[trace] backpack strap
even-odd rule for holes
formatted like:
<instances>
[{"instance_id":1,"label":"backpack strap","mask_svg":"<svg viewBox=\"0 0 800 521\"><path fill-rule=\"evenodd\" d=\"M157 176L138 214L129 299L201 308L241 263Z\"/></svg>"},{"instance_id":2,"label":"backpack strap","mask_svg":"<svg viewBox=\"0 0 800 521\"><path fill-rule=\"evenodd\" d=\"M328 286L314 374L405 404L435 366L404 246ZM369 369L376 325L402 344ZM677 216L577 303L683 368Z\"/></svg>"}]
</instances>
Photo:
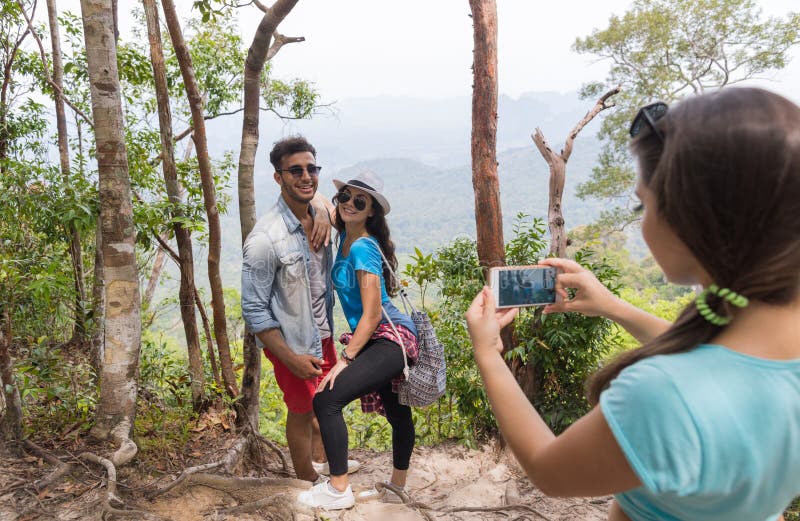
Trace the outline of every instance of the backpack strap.
<instances>
[{"instance_id":1,"label":"backpack strap","mask_svg":"<svg viewBox=\"0 0 800 521\"><path fill-rule=\"evenodd\" d=\"M389 323L397 338L402 350L404 363L403 375L407 380L409 376L409 365L408 367L406 348L403 339L389 315L381 303L382 314ZM399 279L389 263L376 240L371 237L366 237L366 239L372 242L377 248L385 265L386 265L392 274L396 283ZM404 308L408 314L406 305L406 301L415 313L416 311L402 288L398 284L397 288L399 291Z\"/></svg>"}]
</instances>

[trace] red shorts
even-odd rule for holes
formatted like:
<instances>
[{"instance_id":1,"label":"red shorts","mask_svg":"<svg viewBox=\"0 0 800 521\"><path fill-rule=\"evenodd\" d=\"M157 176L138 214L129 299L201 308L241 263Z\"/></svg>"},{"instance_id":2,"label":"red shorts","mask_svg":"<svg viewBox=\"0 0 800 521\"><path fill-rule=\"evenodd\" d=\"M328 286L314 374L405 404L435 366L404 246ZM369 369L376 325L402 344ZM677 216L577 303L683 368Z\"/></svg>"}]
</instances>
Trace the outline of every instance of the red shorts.
<instances>
[{"instance_id":1,"label":"red shorts","mask_svg":"<svg viewBox=\"0 0 800 521\"><path fill-rule=\"evenodd\" d=\"M332 336L322 340L323 363L321 367L322 371L322 376L306 379L302 379L293 374L285 365L266 348L262 350L273 365L275 377L279 387L283 393L283 398L288 410L296 414L305 414L313 411L312 402L318 385L324 377L337 362L337 355Z\"/></svg>"}]
</instances>

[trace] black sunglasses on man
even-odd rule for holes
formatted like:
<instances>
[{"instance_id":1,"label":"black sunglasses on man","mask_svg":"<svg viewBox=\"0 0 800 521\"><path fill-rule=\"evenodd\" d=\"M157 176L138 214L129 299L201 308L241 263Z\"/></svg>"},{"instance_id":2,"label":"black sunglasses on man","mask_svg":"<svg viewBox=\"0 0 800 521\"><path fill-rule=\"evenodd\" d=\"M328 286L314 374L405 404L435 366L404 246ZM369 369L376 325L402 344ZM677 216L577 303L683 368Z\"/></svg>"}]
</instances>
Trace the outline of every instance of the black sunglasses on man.
<instances>
[{"instance_id":1,"label":"black sunglasses on man","mask_svg":"<svg viewBox=\"0 0 800 521\"><path fill-rule=\"evenodd\" d=\"M291 174L294 178L298 178L302 177L304 170L308 172L309 176L314 177L318 176L320 171L322 167L312 164L310 164L304 167L301 165L294 165L286 169L278 169L277 172L287 172Z\"/></svg>"}]
</instances>

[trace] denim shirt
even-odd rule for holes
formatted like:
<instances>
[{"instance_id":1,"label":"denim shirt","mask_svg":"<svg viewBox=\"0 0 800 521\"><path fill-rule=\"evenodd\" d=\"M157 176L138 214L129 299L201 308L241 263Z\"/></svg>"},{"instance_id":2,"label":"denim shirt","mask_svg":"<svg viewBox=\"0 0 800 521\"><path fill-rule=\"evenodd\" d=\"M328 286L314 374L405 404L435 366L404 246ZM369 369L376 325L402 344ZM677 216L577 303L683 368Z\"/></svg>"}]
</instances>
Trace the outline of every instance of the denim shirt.
<instances>
[{"instance_id":1,"label":"denim shirt","mask_svg":"<svg viewBox=\"0 0 800 521\"><path fill-rule=\"evenodd\" d=\"M309 354L322 358L322 350L320 334L313 315L309 277L311 258L308 239L302 225L280 195L278 201L256 224L246 240L243 249L241 296L242 315L249 331L255 334L270 329L279 328L288 346L297 354ZM325 250L324 260L325 286L325 298L328 322L333 332L333 294L330 276L332 265L332 252L330 244ZM256 336L257 345L263 348L263 343ZM315 210L311 207L312 216Z\"/></svg>"}]
</instances>

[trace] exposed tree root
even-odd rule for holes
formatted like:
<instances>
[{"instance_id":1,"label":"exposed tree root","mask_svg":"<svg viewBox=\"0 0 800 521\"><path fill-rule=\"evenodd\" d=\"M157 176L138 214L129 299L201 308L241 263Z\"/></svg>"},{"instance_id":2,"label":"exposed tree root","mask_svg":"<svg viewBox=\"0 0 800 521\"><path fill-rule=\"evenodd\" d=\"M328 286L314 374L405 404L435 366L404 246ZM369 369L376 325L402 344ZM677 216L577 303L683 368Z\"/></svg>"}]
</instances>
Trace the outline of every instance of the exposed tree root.
<instances>
[{"instance_id":1,"label":"exposed tree root","mask_svg":"<svg viewBox=\"0 0 800 521\"><path fill-rule=\"evenodd\" d=\"M190 476L186 481L197 484L210 486L224 491L235 490L242 488L259 487L287 487L305 490L309 487L309 482L302 480L291 478L265 478L243 477L228 477L211 474L198 473Z\"/></svg>"},{"instance_id":2,"label":"exposed tree root","mask_svg":"<svg viewBox=\"0 0 800 521\"><path fill-rule=\"evenodd\" d=\"M111 457L110 462L117 466L123 466L131 461L138 452L138 448L134 442L130 439L129 434L131 427L127 419L115 426L111 431L112 438L119 444L119 448Z\"/></svg>"},{"instance_id":3,"label":"exposed tree root","mask_svg":"<svg viewBox=\"0 0 800 521\"><path fill-rule=\"evenodd\" d=\"M376 484L376 490L388 489L397 495L407 507L415 510L429 521L435 521L430 512L445 514L460 512L489 512L504 513L507 511L520 510L532 513L542 519L548 521L552 521L550 518L531 506L517 503L494 507L456 507L440 509L412 500L406 492L390 483L384 483L380 482ZM511 497L506 500L513 498L513 491Z\"/></svg>"},{"instance_id":4,"label":"exposed tree root","mask_svg":"<svg viewBox=\"0 0 800 521\"><path fill-rule=\"evenodd\" d=\"M224 470L233 475L243 464L244 455L247 448L247 437L242 436L228 450L226 454L222 459L220 463Z\"/></svg>"},{"instance_id":5,"label":"exposed tree root","mask_svg":"<svg viewBox=\"0 0 800 521\"><path fill-rule=\"evenodd\" d=\"M289 469L287 460L285 455L278 445L272 441L262 435L252 428L249 433L256 438L256 439L269 447L279 458L281 462L283 471L287 476L289 473Z\"/></svg>"},{"instance_id":6,"label":"exposed tree root","mask_svg":"<svg viewBox=\"0 0 800 521\"><path fill-rule=\"evenodd\" d=\"M429 521L434 521L434 518L425 510L435 510L421 503L419 503L411 499L409 495L402 489L389 482L379 482L374 486L379 492L384 489L388 489L397 495L402 500L403 504L409 508L416 510L422 516Z\"/></svg>"},{"instance_id":7,"label":"exposed tree root","mask_svg":"<svg viewBox=\"0 0 800 521\"><path fill-rule=\"evenodd\" d=\"M105 502L109 509L113 507L119 507L124 506L124 502L117 496L116 490L117 486L116 477L116 469L113 463L109 460L88 452L84 452L79 455L79 458L99 464L105 467L108 475L106 497Z\"/></svg>"},{"instance_id":8,"label":"exposed tree root","mask_svg":"<svg viewBox=\"0 0 800 521\"><path fill-rule=\"evenodd\" d=\"M191 467L184 470L179 476L179 477L169 484L157 490L149 492L146 496L148 499L152 499L169 491L182 483L193 474L217 468L223 465L222 461Z\"/></svg>"},{"instance_id":9,"label":"exposed tree root","mask_svg":"<svg viewBox=\"0 0 800 521\"><path fill-rule=\"evenodd\" d=\"M531 506L520 504L515 504L513 505L509 505L494 507L456 507L444 509L428 509L441 513L470 512L495 512L499 513L507 511L520 510L532 513L542 519L549 521L553 521L552 519Z\"/></svg>"},{"instance_id":10,"label":"exposed tree root","mask_svg":"<svg viewBox=\"0 0 800 521\"><path fill-rule=\"evenodd\" d=\"M293 499L289 498L286 494L279 494L275 496L233 507L215 510L216 514L228 515L232 514L255 513L267 508L269 508L269 512L272 516L276 516L280 519L294 519L294 514Z\"/></svg>"},{"instance_id":11,"label":"exposed tree root","mask_svg":"<svg viewBox=\"0 0 800 521\"><path fill-rule=\"evenodd\" d=\"M32 484L27 480L19 480L13 483L0 492L1 495L21 489L30 486L39 494L58 481L66 474L72 470L72 465L65 463L35 443L26 439L23 443L24 448L56 467L54 471L45 478Z\"/></svg>"}]
</instances>

